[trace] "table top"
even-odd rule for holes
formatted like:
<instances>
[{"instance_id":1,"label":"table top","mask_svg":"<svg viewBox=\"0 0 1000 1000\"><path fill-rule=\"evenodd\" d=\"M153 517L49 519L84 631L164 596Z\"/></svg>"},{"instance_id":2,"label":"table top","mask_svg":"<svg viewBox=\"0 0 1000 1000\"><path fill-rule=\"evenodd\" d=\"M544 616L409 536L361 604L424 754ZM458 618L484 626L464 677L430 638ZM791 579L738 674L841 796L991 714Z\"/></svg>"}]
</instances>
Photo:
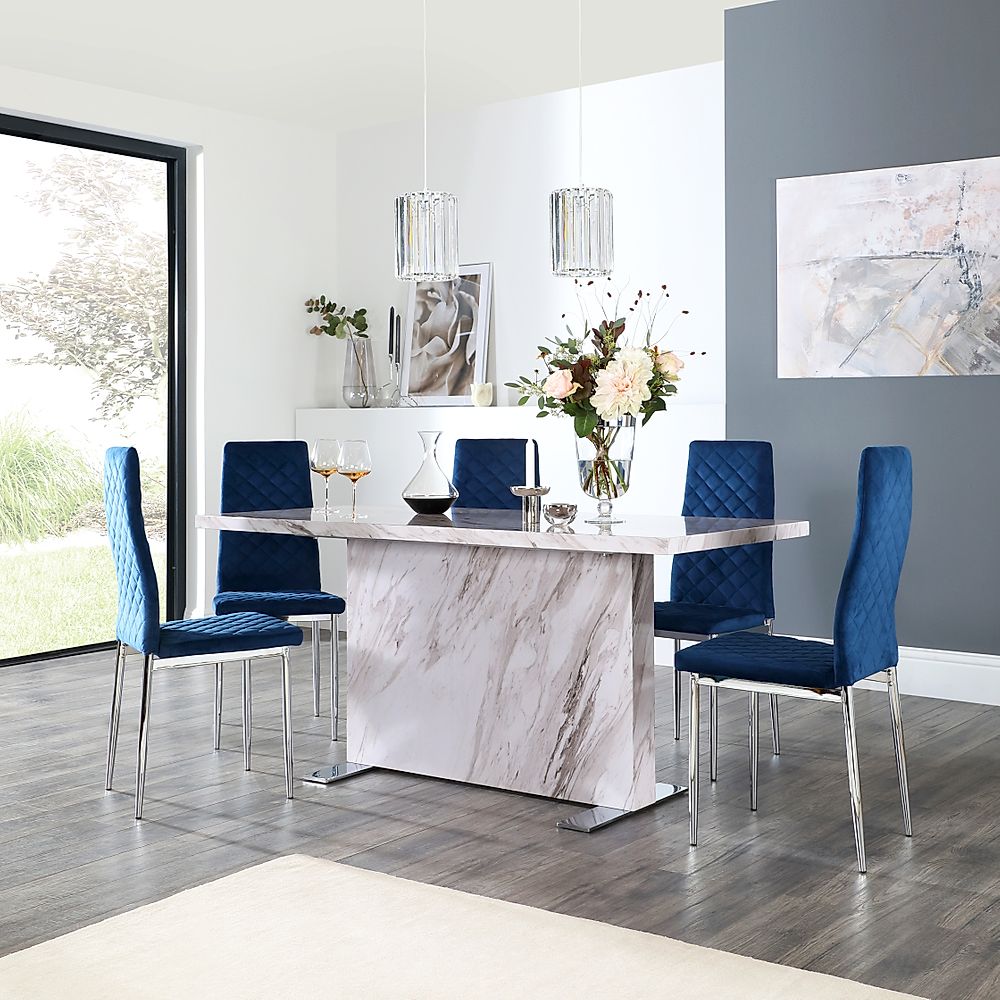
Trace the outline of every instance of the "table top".
<instances>
[{"instance_id":1,"label":"table top","mask_svg":"<svg viewBox=\"0 0 1000 1000\"><path fill-rule=\"evenodd\" d=\"M363 539L594 552L670 555L808 536L810 522L801 520L764 520L667 516L626 516L623 523L606 526L587 524L584 519L590 512L581 510L569 529L552 530L543 518L540 530L523 529L520 511L453 509L444 515L418 515L403 505L388 507L359 507L357 518L352 518L350 509L298 509L241 513L196 515L195 523L198 528L299 535L320 538Z\"/></svg>"}]
</instances>

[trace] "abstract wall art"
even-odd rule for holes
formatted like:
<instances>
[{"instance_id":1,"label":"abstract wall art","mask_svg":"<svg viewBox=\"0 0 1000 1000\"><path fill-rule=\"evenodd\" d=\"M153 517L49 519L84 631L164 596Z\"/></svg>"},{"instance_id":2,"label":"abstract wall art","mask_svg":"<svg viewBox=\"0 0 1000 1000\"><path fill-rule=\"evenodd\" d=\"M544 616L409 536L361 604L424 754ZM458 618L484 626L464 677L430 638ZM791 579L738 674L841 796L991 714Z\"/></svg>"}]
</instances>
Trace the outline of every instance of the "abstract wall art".
<instances>
[{"instance_id":1,"label":"abstract wall art","mask_svg":"<svg viewBox=\"0 0 1000 1000\"><path fill-rule=\"evenodd\" d=\"M777 180L777 366L779 378L1000 374L1000 157Z\"/></svg>"}]
</instances>

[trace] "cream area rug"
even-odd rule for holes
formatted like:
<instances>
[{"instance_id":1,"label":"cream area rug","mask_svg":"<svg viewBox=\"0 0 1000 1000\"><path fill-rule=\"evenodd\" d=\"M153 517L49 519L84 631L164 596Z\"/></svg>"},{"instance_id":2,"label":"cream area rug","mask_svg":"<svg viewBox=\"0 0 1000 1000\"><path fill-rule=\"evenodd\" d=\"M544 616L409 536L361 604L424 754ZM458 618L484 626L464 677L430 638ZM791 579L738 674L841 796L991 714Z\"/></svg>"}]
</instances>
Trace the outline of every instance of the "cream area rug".
<instances>
[{"instance_id":1,"label":"cream area rug","mask_svg":"<svg viewBox=\"0 0 1000 1000\"><path fill-rule=\"evenodd\" d=\"M503 998L526 1000L680 998L687 1000L873 1000L902 994L687 944L675 940L301 856L290 856L254 867L0 959L0 996L5 1000L109 1000L189 1000L225 998L236 1000L473 1000Z\"/></svg>"}]
</instances>

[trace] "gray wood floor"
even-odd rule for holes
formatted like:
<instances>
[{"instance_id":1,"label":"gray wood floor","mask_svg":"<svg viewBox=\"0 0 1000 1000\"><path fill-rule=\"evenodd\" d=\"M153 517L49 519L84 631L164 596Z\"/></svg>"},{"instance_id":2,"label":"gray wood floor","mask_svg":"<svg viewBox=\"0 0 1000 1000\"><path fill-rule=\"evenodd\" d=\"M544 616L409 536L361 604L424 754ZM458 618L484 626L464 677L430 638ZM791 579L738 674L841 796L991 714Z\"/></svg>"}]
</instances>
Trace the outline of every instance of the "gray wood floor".
<instances>
[{"instance_id":1,"label":"gray wood floor","mask_svg":"<svg viewBox=\"0 0 1000 1000\"><path fill-rule=\"evenodd\" d=\"M760 808L756 816L748 811L744 699L722 695L720 781L710 787L705 763L699 848L687 844L687 804L683 797L590 836L555 830L555 822L573 808L539 799L387 772L372 772L330 788L298 784L293 802L283 799L277 669L264 662L255 668L255 771L246 775L241 766L238 667L228 673L222 752L211 749L212 671L200 668L156 674L144 822L131 820L139 671L127 677L115 793L102 791L105 728L112 673L110 654L27 664L0 669L0 954L7 953L279 855L298 852L601 921L935 998L1000 997L1000 709L914 698L904 698L915 837L903 838L884 694L858 693L862 775L870 873L862 878L855 867L839 710L807 703L783 702L783 756L772 758L766 721L762 723ZM344 758L344 744L330 745L327 719L311 719L307 652L295 657L296 773ZM672 740L669 703L670 671L658 676L658 777L684 781L687 745ZM335 927L316 927L317 938L337 932Z\"/></svg>"}]
</instances>

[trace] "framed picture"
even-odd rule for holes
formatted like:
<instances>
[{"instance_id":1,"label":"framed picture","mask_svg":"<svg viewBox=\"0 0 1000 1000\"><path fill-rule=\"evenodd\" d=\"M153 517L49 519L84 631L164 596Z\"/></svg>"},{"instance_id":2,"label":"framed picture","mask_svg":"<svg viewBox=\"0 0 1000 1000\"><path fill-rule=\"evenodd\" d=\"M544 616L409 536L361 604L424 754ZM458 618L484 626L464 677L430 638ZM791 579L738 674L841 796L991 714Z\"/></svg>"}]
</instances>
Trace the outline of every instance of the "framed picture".
<instances>
[{"instance_id":1,"label":"framed picture","mask_svg":"<svg viewBox=\"0 0 1000 1000\"><path fill-rule=\"evenodd\" d=\"M458 278L451 281L414 283L410 286L402 348L401 391L420 405L471 405L471 386L486 381L492 274L492 263L460 265Z\"/></svg>"}]
</instances>

